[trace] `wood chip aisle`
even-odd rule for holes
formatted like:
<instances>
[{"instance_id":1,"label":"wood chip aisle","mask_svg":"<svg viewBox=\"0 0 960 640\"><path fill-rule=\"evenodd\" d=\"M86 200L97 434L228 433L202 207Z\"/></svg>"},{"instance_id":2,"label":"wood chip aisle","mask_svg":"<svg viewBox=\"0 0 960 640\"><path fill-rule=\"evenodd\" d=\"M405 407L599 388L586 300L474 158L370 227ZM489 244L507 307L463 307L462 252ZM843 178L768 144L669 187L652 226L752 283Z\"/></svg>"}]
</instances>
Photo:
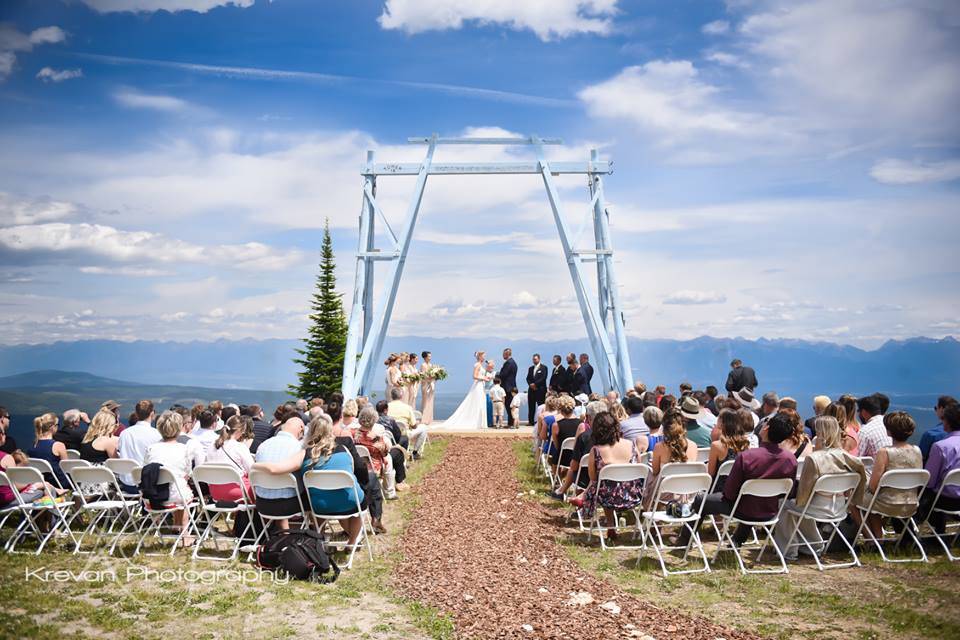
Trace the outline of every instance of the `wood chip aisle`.
<instances>
[{"instance_id":1,"label":"wood chip aisle","mask_svg":"<svg viewBox=\"0 0 960 640\"><path fill-rule=\"evenodd\" d=\"M398 581L402 592L452 614L459 638L630 638L750 639L756 636L727 629L706 620L644 602L578 568L555 540L557 529L548 512L536 502L517 496L522 491L516 476L512 439L459 437L451 443L442 462L416 489L421 501L402 539Z\"/></svg>"}]
</instances>

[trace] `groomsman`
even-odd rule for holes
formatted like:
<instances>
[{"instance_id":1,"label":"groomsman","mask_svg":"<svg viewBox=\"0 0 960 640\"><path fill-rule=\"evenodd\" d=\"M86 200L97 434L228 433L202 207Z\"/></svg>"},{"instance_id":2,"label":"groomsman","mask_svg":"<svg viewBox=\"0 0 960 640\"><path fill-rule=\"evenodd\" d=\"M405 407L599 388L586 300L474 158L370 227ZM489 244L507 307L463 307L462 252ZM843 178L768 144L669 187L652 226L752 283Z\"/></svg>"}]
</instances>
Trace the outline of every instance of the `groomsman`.
<instances>
[{"instance_id":1,"label":"groomsman","mask_svg":"<svg viewBox=\"0 0 960 640\"><path fill-rule=\"evenodd\" d=\"M581 377L580 387L578 392L586 394L588 396L592 394L591 386L591 382L594 372L593 366L589 363L589 356L585 353L581 353L579 357L580 366L579 370Z\"/></svg>"},{"instance_id":2,"label":"groomsman","mask_svg":"<svg viewBox=\"0 0 960 640\"><path fill-rule=\"evenodd\" d=\"M566 357L567 364L565 386L563 390L575 397L579 393L580 385L578 378L579 373L579 364L575 353L569 353Z\"/></svg>"},{"instance_id":3,"label":"groomsman","mask_svg":"<svg viewBox=\"0 0 960 640\"><path fill-rule=\"evenodd\" d=\"M530 426L535 424L536 406L544 403L547 389L547 368L541 363L539 354L533 354L533 365L528 368L528 372L526 378L528 385L528 418Z\"/></svg>"},{"instance_id":4,"label":"groomsman","mask_svg":"<svg viewBox=\"0 0 960 640\"><path fill-rule=\"evenodd\" d=\"M512 349L506 348L502 353L504 361L499 373L502 388L505 390L506 394L504 402L508 409L507 414L509 427L514 427L519 426L514 423L512 414L509 409L514 396L513 390L517 387L516 380L516 376L518 368L516 363L512 357Z\"/></svg>"},{"instance_id":5,"label":"groomsman","mask_svg":"<svg viewBox=\"0 0 960 640\"><path fill-rule=\"evenodd\" d=\"M562 364L562 359L560 355L553 355L553 369L550 377L549 386L550 389L558 393L565 391L567 388L567 373L566 369Z\"/></svg>"}]
</instances>

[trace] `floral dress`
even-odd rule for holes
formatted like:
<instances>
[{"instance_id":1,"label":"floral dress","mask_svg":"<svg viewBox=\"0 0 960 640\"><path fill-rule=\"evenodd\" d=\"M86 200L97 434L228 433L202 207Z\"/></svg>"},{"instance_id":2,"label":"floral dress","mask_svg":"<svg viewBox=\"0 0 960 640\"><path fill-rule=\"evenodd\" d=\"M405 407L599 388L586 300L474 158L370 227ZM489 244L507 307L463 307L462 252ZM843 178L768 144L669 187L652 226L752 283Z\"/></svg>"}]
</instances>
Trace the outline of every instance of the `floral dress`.
<instances>
[{"instance_id":1,"label":"floral dress","mask_svg":"<svg viewBox=\"0 0 960 640\"><path fill-rule=\"evenodd\" d=\"M582 508L585 518L592 518L598 506L618 510L627 510L635 508L640 505L642 500L644 482L642 478L623 482L614 482L606 481L598 488L597 482L592 481L586 489ZM593 446L592 451L596 464L598 477L605 464L597 447ZM633 444L630 464L637 463L637 448Z\"/></svg>"}]
</instances>

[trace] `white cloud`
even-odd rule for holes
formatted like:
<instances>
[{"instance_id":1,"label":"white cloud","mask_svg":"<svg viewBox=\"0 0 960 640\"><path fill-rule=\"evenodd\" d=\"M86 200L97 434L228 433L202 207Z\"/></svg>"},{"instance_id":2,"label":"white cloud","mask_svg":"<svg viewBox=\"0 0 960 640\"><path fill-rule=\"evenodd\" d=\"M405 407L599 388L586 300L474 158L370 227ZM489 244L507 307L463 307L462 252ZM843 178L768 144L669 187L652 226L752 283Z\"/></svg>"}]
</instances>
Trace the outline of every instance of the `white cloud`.
<instances>
[{"instance_id":1,"label":"white cloud","mask_svg":"<svg viewBox=\"0 0 960 640\"><path fill-rule=\"evenodd\" d=\"M908 161L897 159L884 159L874 164L870 171L870 175L876 180L882 183L902 185L952 181L960 179L960 160L954 160L939 162Z\"/></svg>"},{"instance_id":2,"label":"white cloud","mask_svg":"<svg viewBox=\"0 0 960 640\"><path fill-rule=\"evenodd\" d=\"M739 56L728 52L718 51L711 51L704 56L706 60L725 66L740 68L745 69L749 68L750 64L745 61Z\"/></svg>"},{"instance_id":3,"label":"white cloud","mask_svg":"<svg viewBox=\"0 0 960 640\"><path fill-rule=\"evenodd\" d=\"M701 30L704 34L713 35L718 35L726 33L730 30L730 22L723 20L716 20L704 25Z\"/></svg>"},{"instance_id":4,"label":"white cloud","mask_svg":"<svg viewBox=\"0 0 960 640\"><path fill-rule=\"evenodd\" d=\"M58 83L67 80L79 78L83 77L82 69L69 69L57 70L50 67L43 67L36 75L35 77L46 82L51 82Z\"/></svg>"},{"instance_id":5,"label":"white cloud","mask_svg":"<svg viewBox=\"0 0 960 640\"><path fill-rule=\"evenodd\" d=\"M726 302L727 298L724 294L712 291L679 290L670 294L664 298L663 303L669 305L696 305L717 304Z\"/></svg>"},{"instance_id":6,"label":"white cloud","mask_svg":"<svg viewBox=\"0 0 960 640\"><path fill-rule=\"evenodd\" d=\"M47 198L32 199L18 198L8 193L0 191L0 225L26 225L62 219L74 215L77 211L76 206L71 203L58 201Z\"/></svg>"},{"instance_id":7,"label":"white cloud","mask_svg":"<svg viewBox=\"0 0 960 640\"><path fill-rule=\"evenodd\" d=\"M66 34L60 27L54 26L41 27L27 34L21 32L10 24L0 23L0 82L4 81L13 71L16 61L16 52L29 52L36 46L46 44L54 44L62 42L66 39Z\"/></svg>"},{"instance_id":8,"label":"white cloud","mask_svg":"<svg viewBox=\"0 0 960 640\"><path fill-rule=\"evenodd\" d=\"M531 30L542 40L567 37L578 33L607 34L612 30L612 17L616 12L617 0L475 0L386 0L383 12L377 20L383 29L399 29L411 34L432 30L461 29L466 22L476 22L481 25L495 24L516 30Z\"/></svg>"},{"instance_id":9,"label":"white cloud","mask_svg":"<svg viewBox=\"0 0 960 640\"><path fill-rule=\"evenodd\" d=\"M233 6L241 8L253 7L255 0L81 0L89 7L101 13L120 12L141 12L145 13L160 11L176 12L181 11L192 11L202 13L221 6Z\"/></svg>"},{"instance_id":10,"label":"white cloud","mask_svg":"<svg viewBox=\"0 0 960 640\"><path fill-rule=\"evenodd\" d=\"M303 254L296 250L278 250L263 244L254 242L236 245L201 246L147 231L123 231L110 226L96 224L46 223L0 228L0 246L13 251L53 253L79 257L85 255L121 262L193 263L248 270L281 270L303 260Z\"/></svg>"},{"instance_id":11,"label":"white cloud","mask_svg":"<svg viewBox=\"0 0 960 640\"><path fill-rule=\"evenodd\" d=\"M189 103L179 98L166 95L145 93L129 88L117 90L113 95L115 101L122 106L129 108L154 110L168 112L175 112L184 111L189 107Z\"/></svg>"},{"instance_id":12,"label":"white cloud","mask_svg":"<svg viewBox=\"0 0 960 640\"><path fill-rule=\"evenodd\" d=\"M147 267L128 267L124 266L118 267L88 266L84 266L79 268L80 273L95 275L115 275L135 277L160 277L173 275L173 272Z\"/></svg>"}]
</instances>

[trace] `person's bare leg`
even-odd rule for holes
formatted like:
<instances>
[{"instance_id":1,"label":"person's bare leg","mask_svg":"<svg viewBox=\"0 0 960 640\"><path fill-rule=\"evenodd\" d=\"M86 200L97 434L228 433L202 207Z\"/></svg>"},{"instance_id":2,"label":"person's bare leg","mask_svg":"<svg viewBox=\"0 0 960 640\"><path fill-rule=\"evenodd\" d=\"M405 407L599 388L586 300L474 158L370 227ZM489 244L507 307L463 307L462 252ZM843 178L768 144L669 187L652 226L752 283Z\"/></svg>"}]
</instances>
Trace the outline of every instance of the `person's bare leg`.
<instances>
[{"instance_id":1,"label":"person's bare leg","mask_svg":"<svg viewBox=\"0 0 960 640\"><path fill-rule=\"evenodd\" d=\"M339 520L339 523L348 536L348 543L353 544L357 541L362 529L361 517L357 516L352 517Z\"/></svg>"}]
</instances>

